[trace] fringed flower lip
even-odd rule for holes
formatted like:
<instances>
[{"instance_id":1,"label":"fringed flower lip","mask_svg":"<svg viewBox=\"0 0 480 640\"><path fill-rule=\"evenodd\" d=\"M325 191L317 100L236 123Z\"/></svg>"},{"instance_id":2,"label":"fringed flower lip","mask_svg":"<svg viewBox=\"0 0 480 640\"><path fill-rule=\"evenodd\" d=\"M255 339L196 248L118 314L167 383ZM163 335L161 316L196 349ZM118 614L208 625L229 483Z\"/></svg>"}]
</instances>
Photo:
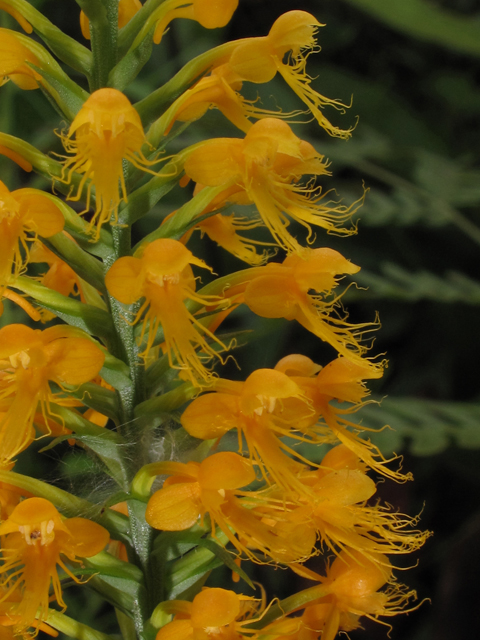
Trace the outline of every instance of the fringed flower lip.
<instances>
[{"instance_id":1,"label":"fringed flower lip","mask_svg":"<svg viewBox=\"0 0 480 640\"><path fill-rule=\"evenodd\" d=\"M73 155L66 157L61 178L55 179L67 184L71 184L74 171L82 176L77 188L73 189L67 199L75 201L81 199L85 188L87 192L85 213L90 209L91 189L95 186L95 211L90 223L90 231L96 226L95 240L98 240L102 225L109 222L118 223L118 208L121 202L127 202L128 198L122 162L126 160L138 169L153 175L158 174L150 168L160 160L148 160L142 152L142 147L146 140L140 116L125 95L116 89L103 88L94 92L86 101L71 124L67 133L61 133L60 137L67 152Z\"/></svg>"}]
</instances>

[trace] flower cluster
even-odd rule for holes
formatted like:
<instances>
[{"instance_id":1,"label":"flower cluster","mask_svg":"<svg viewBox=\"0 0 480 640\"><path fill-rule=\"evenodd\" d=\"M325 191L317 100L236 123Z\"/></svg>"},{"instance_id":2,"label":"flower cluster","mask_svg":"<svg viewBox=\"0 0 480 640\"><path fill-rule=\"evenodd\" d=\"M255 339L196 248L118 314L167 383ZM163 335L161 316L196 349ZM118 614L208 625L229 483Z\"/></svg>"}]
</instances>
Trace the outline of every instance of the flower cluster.
<instances>
[{"instance_id":1,"label":"flower cluster","mask_svg":"<svg viewBox=\"0 0 480 640\"><path fill-rule=\"evenodd\" d=\"M53 156L14 136L0 132L0 152L25 172L35 171L52 182L52 193L0 183L0 298L28 319L0 328L0 629L3 637L31 637L39 632L102 640L106 635L68 617L62 591L68 580L94 589L116 608L124 639L165 640L252 639L333 640L339 632L358 628L363 617L376 618L411 610L416 594L396 582L390 557L418 551L430 533L418 530L418 520L377 499L376 478L405 482L397 455L387 460L352 416L368 402L367 380L382 378L385 362L369 354L369 339L379 320L351 323L343 310L341 282L361 269L336 250L313 243L330 233L343 236L357 231L353 217L364 197L346 206L323 187L331 176L328 160L287 121L305 112L271 111L241 95L245 83L265 84L279 74L326 134L346 140L352 134L326 119L328 106L343 112L345 104L318 94L306 69L308 56L317 49L318 19L298 9L279 16L266 36L228 42L193 59L172 79L135 104L124 93L175 19L188 19L209 30L227 25L239 0L79 0L81 31L91 50L64 33L25 0L0 0L0 5L29 35L33 30L54 54L28 35L0 29L1 85L10 80L21 90L41 89L68 124L58 134L66 154ZM241 305L259 317L293 320L337 355L331 362L319 364L294 351L275 363L232 380L222 376L222 367L240 341L238 334L222 332L223 322ZM64 440L97 459L111 492L100 505L15 470L16 461L37 438L55 437L51 447ZM281 566L311 581L313 586L280 602L241 594L229 589L203 587L210 570L223 563L249 584L243 561ZM203 139L172 154L170 142L211 109L216 109L239 130L238 137ZM188 247L196 230L245 263L243 269L219 276ZM171 189L193 197L160 220L156 203ZM148 215L151 232L133 246L131 225ZM310 558L324 556L323 574L308 568ZM243 216L226 209L246 205L256 210ZM202 287L196 274L199 269L211 279ZM254 234L263 228L265 241Z\"/></svg>"}]
</instances>

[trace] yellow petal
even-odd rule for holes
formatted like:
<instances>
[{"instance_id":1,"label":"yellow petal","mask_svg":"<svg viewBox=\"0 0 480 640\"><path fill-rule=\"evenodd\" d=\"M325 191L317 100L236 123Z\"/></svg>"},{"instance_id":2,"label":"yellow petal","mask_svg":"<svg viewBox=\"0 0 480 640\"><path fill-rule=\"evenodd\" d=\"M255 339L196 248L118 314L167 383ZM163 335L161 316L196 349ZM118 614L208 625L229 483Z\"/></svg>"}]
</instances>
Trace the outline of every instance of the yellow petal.
<instances>
[{"instance_id":1,"label":"yellow petal","mask_svg":"<svg viewBox=\"0 0 480 640\"><path fill-rule=\"evenodd\" d=\"M194 0L193 4L195 20L199 22L204 28L210 29L224 27L230 20L238 5L238 0Z\"/></svg>"},{"instance_id":2,"label":"yellow petal","mask_svg":"<svg viewBox=\"0 0 480 640\"><path fill-rule=\"evenodd\" d=\"M33 231L44 237L49 237L63 230L64 226L64 218L60 210L51 199L43 195L42 192L34 189L19 189L13 193L20 205L20 214L24 221L29 223L29 225Z\"/></svg>"},{"instance_id":3,"label":"yellow petal","mask_svg":"<svg viewBox=\"0 0 480 640\"><path fill-rule=\"evenodd\" d=\"M84 518L71 518L63 522L72 536L68 544L68 548L70 552L79 557L91 557L102 551L109 541L110 537L109 533L103 526Z\"/></svg>"},{"instance_id":4,"label":"yellow petal","mask_svg":"<svg viewBox=\"0 0 480 640\"><path fill-rule=\"evenodd\" d=\"M266 38L262 37L250 38L236 47L229 61L229 66L244 80L256 83L266 83L273 79L277 72L277 65L270 45Z\"/></svg>"},{"instance_id":5,"label":"yellow petal","mask_svg":"<svg viewBox=\"0 0 480 640\"><path fill-rule=\"evenodd\" d=\"M245 291L245 304L256 314L262 317L269 318L284 318L290 320L295 319L299 311L298 300L298 296L295 286L287 278L280 276L270 276L266 275L255 279L250 282Z\"/></svg>"},{"instance_id":6,"label":"yellow petal","mask_svg":"<svg viewBox=\"0 0 480 640\"><path fill-rule=\"evenodd\" d=\"M141 260L137 258L127 256L119 259L115 262L107 273L105 279L106 286L110 294L115 298L124 304L132 304L142 296L142 291L144 280L143 268Z\"/></svg>"},{"instance_id":7,"label":"yellow petal","mask_svg":"<svg viewBox=\"0 0 480 640\"><path fill-rule=\"evenodd\" d=\"M236 427L238 423L239 409L238 398L227 394L219 393L214 393L201 396L195 399L187 408L184 412L181 418L182 425L189 434L197 438L204 439L218 438L222 436L231 429Z\"/></svg>"},{"instance_id":8,"label":"yellow petal","mask_svg":"<svg viewBox=\"0 0 480 640\"><path fill-rule=\"evenodd\" d=\"M10 356L36 345L41 345L41 332L33 329L25 325L19 324L11 324L0 329L0 359L4 359Z\"/></svg>"},{"instance_id":9,"label":"yellow petal","mask_svg":"<svg viewBox=\"0 0 480 640\"><path fill-rule=\"evenodd\" d=\"M174 620L163 627L159 630L156 636L156 640L186 640L191 637L193 638L193 629L190 620Z\"/></svg>"},{"instance_id":10,"label":"yellow petal","mask_svg":"<svg viewBox=\"0 0 480 640\"><path fill-rule=\"evenodd\" d=\"M98 374L102 367L105 359L104 352L90 340L85 338L67 338L50 342L45 348L50 358L49 379L65 384L76 385L82 384L91 380Z\"/></svg>"},{"instance_id":11,"label":"yellow petal","mask_svg":"<svg viewBox=\"0 0 480 640\"><path fill-rule=\"evenodd\" d=\"M170 531L179 531L187 529L194 525L197 521L200 515L200 488L197 482L181 484L174 484L160 490L153 494L148 503L145 516L147 523L156 529Z\"/></svg>"},{"instance_id":12,"label":"yellow petal","mask_svg":"<svg viewBox=\"0 0 480 640\"><path fill-rule=\"evenodd\" d=\"M232 490L247 486L256 479L256 475L250 460L232 452L222 452L212 455L201 462L199 473L199 482L202 488L207 489L219 489Z\"/></svg>"},{"instance_id":13,"label":"yellow petal","mask_svg":"<svg viewBox=\"0 0 480 640\"><path fill-rule=\"evenodd\" d=\"M217 186L228 183L234 180L240 173L241 162L242 140L233 138L219 138L205 143L200 146L190 154L186 161L184 166L186 174L195 181L207 186Z\"/></svg>"},{"instance_id":14,"label":"yellow petal","mask_svg":"<svg viewBox=\"0 0 480 640\"><path fill-rule=\"evenodd\" d=\"M191 611L191 622L193 626L198 628L219 627L223 627L234 621L240 615L240 600L238 595L232 591L219 588L206 588L194 598Z\"/></svg>"}]
</instances>

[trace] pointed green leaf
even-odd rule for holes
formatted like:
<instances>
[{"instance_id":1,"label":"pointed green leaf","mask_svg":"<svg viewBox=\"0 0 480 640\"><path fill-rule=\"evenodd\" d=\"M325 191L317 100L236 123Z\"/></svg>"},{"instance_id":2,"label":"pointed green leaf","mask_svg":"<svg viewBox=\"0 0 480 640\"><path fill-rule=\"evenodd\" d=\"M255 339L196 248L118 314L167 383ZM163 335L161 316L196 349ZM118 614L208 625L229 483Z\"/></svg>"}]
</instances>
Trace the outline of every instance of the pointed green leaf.
<instances>
[{"instance_id":1,"label":"pointed green leaf","mask_svg":"<svg viewBox=\"0 0 480 640\"><path fill-rule=\"evenodd\" d=\"M151 56L153 45L153 35L154 29L152 28L142 41L134 48L130 49L126 55L122 58L112 70L109 75L108 82L108 86L116 89L122 91L135 79Z\"/></svg>"},{"instance_id":2,"label":"pointed green leaf","mask_svg":"<svg viewBox=\"0 0 480 640\"><path fill-rule=\"evenodd\" d=\"M48 247L71 267L81 278L85 280L96 289L107 295L104 279L104 271L103 266L100 261L84 251L78 244L61 232L42 241Z\"/></svg>"},{"instance_id":3,"label":"pointed green leaf","mask_svg":"<svg viewBox=\"0 0 480 640\"><path fill-rule=\"evenodd\" d=\"M49 96L50 100L61 116L71 123L86 100L90 95L65 74L57 71L48 71L29 63L29 65L44 79L40 86L43 91Z\"/></svg>"},{"instance_id":4,"label":"pointed green leaf","mask_svg":"<svg viewBox=\"0 0 480 640\"><path fill-rule=\"evenodd\" d=\"M133 564L121 560L105 552L101 552L92 558L84 560L86 566L97 571L98 575L93 577L88 583L114 606L132 617L138 606L138 602L147 600L142 571Z\"/></svg>"},{"instance_id":5,"label":"pointed green leaf","mask_svg":"<svg viewBox=\"0 0 480 640\"><path fill-rule=\"evenodd\" d=\"M63 320L72 326L78 327L91 335L100 337L109 340L114 335L114 331L110 315L105 311L96 307L84 304L77 300L70 298L50 289L39 283L26 277L20 276L11 286L25 293L35 300L40 306L50 311Z\"/></svg>"}]
</instances>

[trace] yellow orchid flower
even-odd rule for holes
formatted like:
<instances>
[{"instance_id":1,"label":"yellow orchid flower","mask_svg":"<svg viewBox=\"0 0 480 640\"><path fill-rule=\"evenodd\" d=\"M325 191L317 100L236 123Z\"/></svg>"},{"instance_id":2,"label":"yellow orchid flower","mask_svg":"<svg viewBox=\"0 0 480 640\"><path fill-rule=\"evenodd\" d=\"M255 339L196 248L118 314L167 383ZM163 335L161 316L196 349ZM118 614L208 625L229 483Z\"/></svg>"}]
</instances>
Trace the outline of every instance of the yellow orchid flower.
<instances>
[{"instance_id":1,"label":"yellow orchid flower","mask_svg":"<svg viewBox=\"0 0 480 640\"><path fill-rule=\"evenodd\" d=\"M162 603L163 611L175 615L174 620L163 627L157 633L156 640L239 640L258 637L263 632L244 626L251 624L260 619L265 607L263 600L259 600L221 588L204 588L191 602L176 600Z\"/></svg>"},{"instance_id":2,"label":"yellow orchid flower","mask_svg":"<svg viewBox=\"0 0 480 640\"><path fill-rule=\"evenodd\" d=\"M115 89L103 88L94 92L86 101L71 124L67 134L61 134L61 140L67 152L74 155L65 159L62 181L69 185L74 171L83 175L75 195L69 194L68 200L79 200L88 180L86 213L90 207L91 187L95 187L96 208L89 227L97 226L95 240L99 237L101 226L112 220L117 221L118 208L121 201L127 202L127 196L122 163L127 160L140 170L156 175L149 167L156 162L147 160L141 150L145 137L140 117L125 95Z\"/></svg>"},{"instance_id":3,"label":"yellow orchid flower","mask_svg":"<svg viewBox=\"0 0 480 640\"><path fill-rule=\"evenodd\" d=\"M212 380L212 374L203 363L213 357L221 358L218 352L205 340L205 334L223 350L228 348L192 315L185 306L185 300L192 300L207 306L223 300L202 297L195 293L195 280L190 264L209 269L203 261L197 258L181 243L172 239L158 239L148 244L139 257L123 257L116 261L106 275L106 285L111 295L124 304L132 304L144 297L144 301L133 322L138 322L145 311L140 339L140 343L147 332L147 343L142 355L146 358L154 343L158 328L162 326L166 350L172 367L178 369L196 385ZM197 348L201 351L200 355L196 352Z\"/></svg>"},{"instance_id":4,"label":"yellow orchid flower","mask_svg":"<svg viewBox=\"0 0 480 640\"><path fill-rule=\"evenodd\" d=\"M206 186L225 186L224 203L255 204L263 222L279 245L289 252L302 253L301 245L287 231L290 218L307 228L309 239L313 236L311 224L339 234L350 234L355 232L355 228L344 228L343 223L349 220L358 207L359 201L347 207L325 199L329 192L323 193L321 188L299 182L303 175L330 175L324 157L315 151L312 145L297 137L287 123L277 118L264 118L252 125L244 139L232 138L211 139L196 145L188 155L185 165L186 175L196 182Z\"/></svg>"},{"instance_id":5,"label":"yellow orchid flower","mask_svg":"<svg viewBox=\"0 0 480 640\"><path fill-rule=\"evenodd\" d=\"M0 466L6 466L16 455L27 447L34 439L33 422L38 403L48 425L49 403L53 401L61 403L61 399L50 390L49 380L59 385L80 385L93 379L103 366L104 354L91 340L78 336L79 331L67 326L57 325L41 331L19 324L11 324L0 329L0 401L9 405L0 423Z\"/></svg>"},{"instance_id":6,"label":"yellow orchid flower","mask_svg":"<svg viewBox=\"0 0 480 640\"><path fill-rule=\"evenodd\" d=\"M5 578L7 589L0 602L0 606L5 603L11 594L21 594L21 600L10 605L11 615L13 616L15 633L23 633L27 628L37 624L36 618L41 622L47 619L50 599L49 591L52 585L55 600L64 610L66 606L63 601L60 581L57 570L57 564L76 582L81 582L69 569L62 556L73 562L79 562L78 558L90 557L100 552L108 544L109 534L102 526L83 518L72 518L63 520L53 504L42 498L35 497L23 500L0 526L3 562L0 566L0 572Z\"/></svg>"},{"instance_id":7,"label":"yellow orchid flower","mask_svg":"<svg viewBox=\"0 0 480 640\"><path fill-rule=\"evenodd\" d=\"M303 577L319 581L330 593L316 602L306 607L301 619L303 631L298 640L316 640L320 633L322 640L334 640L340 630L349 631L359 628L361 616L377 621L379 616L393 616L399 613L406 613L414 609L407 607L410 600L416 598L416 592L396 583L393 578L391 564L385 555L379 554L373 559L366 558L362 553L354 550L340 552L323 577L303 567L296 567L294 571ZM389 585L385 591L379 591L385 584Z\"/></svg>"},{"instance_id":8,"label":"yellow orchid flower","mask_svg":"<svg viewBox=\"0 0 480 640\"><path fill-rule=\"evenodd\" d=\"M29 242L39 236L47 238L61 231L64 226L64 218L58 207L41 191L29 188L21 189L11 192L0 180L0 290L15 279L25 268L29 255ZM22 247L25 251L25 255L22 255Z\"/></svg>"},{"instance_id":9,"label":"yellow orchid flower","mask_svg":"<svg viewBox=\"0 0 480 640\"><path fill-rule=\"evenodd\" d=\"M232 452L221 452L208 457L201 463L157 463L156 472L170 476L164 484L163 488L153 494L148 503L145 520L154 528L169 531L180 531L191 527L199 521L203 523L204 515L209 514L213 537L218 526L235 548L245 556L255 561L260 561L252 551L258 551L277 562L295 562L303 560L311 555L315 542L315 533L302 525L271 527L271 521L265 521L262 513L257 513L250 507L258 501L262 502L261 494L240 490L254 481L256 477L252 462Z\"/></svg>"},{"instance_id":10,"label":"yellow orchid flower","mask_svg":"<svg viewBox=\"0 0 480 640\"><path fill-rule=\"evenodd\" d=\"M264 37L249 38L239 42L228 59L228 64L242 80L257 83L264 83L272 80L278 71L290 87L307 106L318 123L331 135L346 139L351 136L351 129L343 130L331 124L321 111L326 105L331 106L344 113L346 106L341 101L329 99L317 93L311 86L311 78L305 71L307 57L316 47L315 33L322 24L312 15L304 11L294 10L281 15L274 23L268 35Z\"/></svg>"}]
</instances>

